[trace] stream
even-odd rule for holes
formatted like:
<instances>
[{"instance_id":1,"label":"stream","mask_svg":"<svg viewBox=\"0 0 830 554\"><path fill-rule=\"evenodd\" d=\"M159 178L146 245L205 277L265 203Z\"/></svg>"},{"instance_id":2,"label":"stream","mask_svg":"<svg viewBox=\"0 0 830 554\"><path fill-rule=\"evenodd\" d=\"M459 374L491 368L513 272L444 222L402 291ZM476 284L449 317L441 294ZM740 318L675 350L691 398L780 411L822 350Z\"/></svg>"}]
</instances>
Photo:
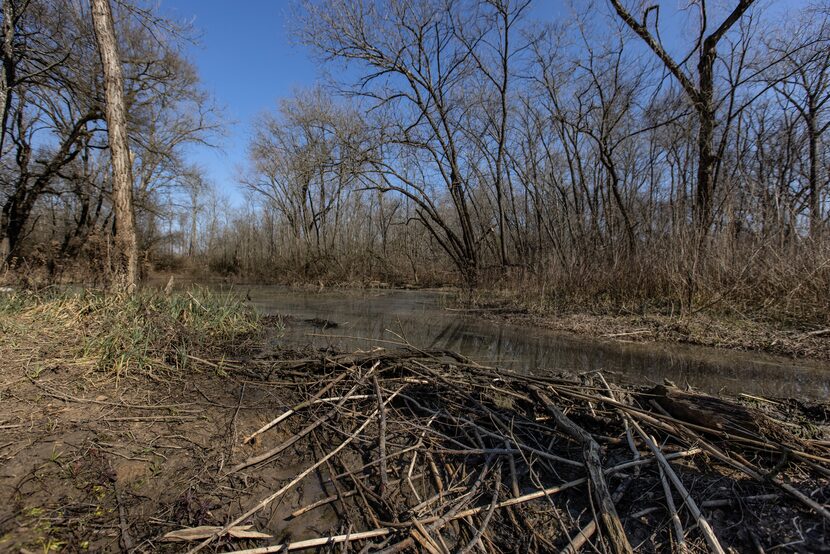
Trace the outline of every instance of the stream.
<instances>
[{"instance_id":1,"label":"stream","mask_svg":"<svg viewBox=\"0 0 830 554\"><path fill-rule=\"evenodd\" d=\"M447 310L445 306L451 293L438 291L374 290L342 290L307 292L275 286L254 286L246 290L256 308L264 314L285 316L285 331L274 341L289 347L328 347L348 351L394 346L381 341L400 341L402 336L412 345L423 348L454 350L483 364L537 374L562 371L582 372L600 369L611 372L615 380L639 384L660 383L666 378L681 386L688 384L709 393L722 392L819 400L830 398L830 368L825 362L796 360L762 354L669 343L636 343L581 337L545 329L482 319L474 314ZM336 323L336 327L329 326L325 321Z\"/></svg>"}]
</instances>

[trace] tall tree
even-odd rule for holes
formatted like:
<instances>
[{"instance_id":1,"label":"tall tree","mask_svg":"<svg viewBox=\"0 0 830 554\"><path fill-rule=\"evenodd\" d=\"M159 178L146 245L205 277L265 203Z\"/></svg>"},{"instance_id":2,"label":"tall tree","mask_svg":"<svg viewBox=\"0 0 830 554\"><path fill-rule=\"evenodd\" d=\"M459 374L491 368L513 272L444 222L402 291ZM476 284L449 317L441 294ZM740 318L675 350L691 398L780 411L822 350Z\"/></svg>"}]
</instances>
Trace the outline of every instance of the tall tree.
<instances>
[{"instance_id":1,"label":"tall tree","mask_svg":"<svg viewBox=\"0 0 830 554\"><path fill-rule=\"evenodd\" d=\"M106 101L106 116L112 164L112 198L114 217L115 250L112 262L112 269L114 273L112 285L117 288L132 290L137 283L137 245L132 193L132 162L129 148L124 93L124 78L118 51L111 6L108 0L91 0L92 16L99 53L103 67Z\"/></svg>"},{"instance_id":2,"label":"tall tree","mask_svg":"<svg viewBox=\"0 0 830 554\"><path fill-rule=\"evenodd\" d=\"M737 23L755 0L740 0L731 12L713 32L707 34L707 15L706 4L702 1L696 3L700 11L700 30L693 49L686 59L690 58L694 53L698 52L697 73L697 85L683 66L686 60L676 61L665 49L659 38L659 34L653 35L647 27L649 14L652 10L659 15L659 6L651 6L645 10L641 21L637 21L619 0L609 0L619 16L645 43L659 58L668 70L677 80L692 103L696 112L698 121L698 133L697 150L698 158L696 199L695 203L697 223L702 234L706 235L712 223L713 201L715 185L717 159L714 143L715 128L717 121L717 108L715 100L714 71L718 44L731 27Z\"/></svg>"},{"instance_id":3,"label":"tall tree","mask_svg":"<svg viewBox=\"0 0 830 554\"><path fill-rule=\"evenodd\" d=\"M808 151L807 189L809 210L810 234L815 238L820 234L823 223L822 192L824 181L821 174L823 169L820 149L824 133L830 128L830 119L826 116L830 108L830 32L830 11L820 12L811 9L805 12L805 17L796 23L800 33L793 32L796 42L792 44L785 38L775 39L769 47L770 51L782 57L783 61L768 77L776 92L786 99L787 103L793 107L804 122Z\"/></svg>"}]
</instances>

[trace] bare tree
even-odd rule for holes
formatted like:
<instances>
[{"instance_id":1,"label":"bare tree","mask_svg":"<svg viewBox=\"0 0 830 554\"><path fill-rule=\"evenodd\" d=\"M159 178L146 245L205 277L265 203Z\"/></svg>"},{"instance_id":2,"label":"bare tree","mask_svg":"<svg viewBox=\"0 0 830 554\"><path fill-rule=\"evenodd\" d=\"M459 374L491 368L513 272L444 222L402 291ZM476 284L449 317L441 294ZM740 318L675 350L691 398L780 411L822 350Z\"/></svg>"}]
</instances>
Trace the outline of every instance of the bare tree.
<instances>
[{"instance_id":1,"label":"bare tree","mask_svg":"<svg viewBox=\"0 0 830 554\"><path fill-rule=\"evenodd\" d=\"M826 177L822 178L821 145L823 136L830 126L830 29L830 15L811 8L799 22L797 32L793 32L795 42L784 37L771 42L769 50L784 60L767 75L771 85L796 111L804 124L807 143L808 163L807 179L810 233L814 237L818 237L823 225L823 214L821 197Z\"/></svg>"},{"instance_id":2,"label":"bare tree","mask_svg":"<svg viewBox=\"0 0 830 554\"><path fill-rule=\"evenodd\" d=\"M104 74L106 98L106 115L112 164L115 252L113 261L114 287L130 291L138 284L138 256L133 203L133 188L132 165L127 132L127 123L124 99L124 78L118 51L111 7L108 0L91 0L93 22Z\"/></svg>"},{"instance_id":3,"label":"bare tree","mask_svg":"<svg viewBox=\"0 0 830 554\"><path fill-rule=\"evenodd\" d=\"M727 32L736 24L755 0L739 0L737 4L714 31L708 33L708 16L706 4L703 0L694 3L699 10L699 34L689 54L682 60L678 61L672 58L664 47L658 33L653 34L648 28L649 14L655 12L655 25L659 25L659 5L654 5L644 10L641 21L636 20L619 0L609 0L619 16L648 46L659 58L681 86L696 110L698 121L696 215L700 231L706 236L712 223L713 201L716 184L715 179L716 156L714 142L714 136L717 119L717 105L715 99L715 78L714 67L718 54L718 44ZM687 60L696 52L698 56L697 69L697 83L684 67Z\"/></svg>"}]
</instances>

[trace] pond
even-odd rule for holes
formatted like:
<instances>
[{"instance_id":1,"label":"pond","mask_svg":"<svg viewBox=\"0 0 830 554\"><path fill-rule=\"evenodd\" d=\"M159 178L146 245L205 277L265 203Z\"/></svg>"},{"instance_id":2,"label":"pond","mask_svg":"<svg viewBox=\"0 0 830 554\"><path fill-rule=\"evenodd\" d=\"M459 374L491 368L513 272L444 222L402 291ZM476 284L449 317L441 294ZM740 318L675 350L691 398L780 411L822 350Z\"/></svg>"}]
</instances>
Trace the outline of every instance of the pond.
<instances>
[{"instance_id":1,"label":"pond","mask_svg":"<svg viewBox=\"0 0 830 554\"><path fill-rule=\"evenodd\" d=\"M451 293L436 291L376 290L343 290L305 292L283 287L256 286L246 290L257 309L266 314L287 316L285 332L276 340L288 347L331 347L348 351L390 345L379 341L400 341L402 337L411 344L422 348L454 350L483 364L539 374L558 371L581 372L601 369L612 372L615 379L635 383L662 383L665 377L682 386L686 384L711 393L723 392L820 400L830 398L830 367L824 362L794 360L761 354L668 343L634 343L579 337L550 330L482 319L474 314L447 310L446 305ZM323 320L337 324L330 328Z\"/></svg>"}]
</instances>

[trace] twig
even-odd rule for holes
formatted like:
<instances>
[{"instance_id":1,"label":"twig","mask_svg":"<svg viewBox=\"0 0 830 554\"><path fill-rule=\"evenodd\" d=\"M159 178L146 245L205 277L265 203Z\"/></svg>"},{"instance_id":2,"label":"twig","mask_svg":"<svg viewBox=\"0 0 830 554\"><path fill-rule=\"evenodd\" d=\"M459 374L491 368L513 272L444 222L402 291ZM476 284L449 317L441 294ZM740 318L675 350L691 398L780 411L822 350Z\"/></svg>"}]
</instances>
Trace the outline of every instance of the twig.
<instances>
[{"instance_id":1,"label":"twig","mask_svg":"<svg viewBox=\"0 0 830 554\"><path fill-rule=\"evenodd\" d=\"M681 496L688 510L695 519L709 546L711 551L717 554L725 554L723 549L709 524L700 511L697 505L673 469L660 449L632 418L630 423L634 429L640 436L655 456L663 469L670 479Z\"/></svg>"},{"instance_id":2,"label":"twig","mask_svg":"<svg viewBox=\"0 0 830 554\"><path fill-rule=\"evenodd\" d=\"M308 400L301 402L260 428L256 431L244 439L243 443L248 443L257 436L283 421L301 409L311 405L320 399L327 392L338 383L348 376L350 372L343 372L324 387ZM331 401L343 399L341 398L326 399Z\"/></svg>"},{"instance_id":3,"label":"twig","mask_svg":"<svg viewBox=\"0 0 830 554\"><path fill-rule=\"evenodd\" d=\"M674 528L678 548L681 554L686 551L685 538L685 534L683 526L680 520L672 494L670 486L666 478L662 465L658 463L658 469L667 505ZM652 436L652 442L657 443Z\"/></svg>"},{"instance_id":4,"label":"twig","mask_svg":"<svg viewBox=\"0 0 830 554\"><path fill-rule=\"evenodd\" d=\"M217 538L225 534L230 528L235 526L267 506L304 479L308 475L318 468L344 448L356 438L369 425L377 412L376 410L352 433L338 446L321 459L307 468L287 484L274 493L265 498L252 508L224 527L224 528L189 551L188 554L194 554L202 549ZM401 389L399 389L386 400L387 403L391 401Z\"/></svg>"},{"instance_id":5,"label":"twig","mask_svg":"<svg viewBox=\"0 0 830 554\"><path fill-rule=\"evenodd\" d=\"M379 432L378 436L380 471L380 477L381 481L379 491L380 498L385 498L386 493L388 486L387 461L386 452L386 415L383 401L383 397L376 373L373 377L373 383L378 403L379 419Z\"/></svg>"},{"instance_id":6,"label":"twig","mask_svg":"<svg viewBox=\"0 0 830 554\"><path fill-rule=\"evenodd\" d=\"M585 544L593 535L597 529L596 519L592 519L591 522L581 529L577 534L562 551L562 554L577 554Z\"/></svg>"},{"instance_id":7,"label":"twig","mask_svg":"<svg viewBox=\"0 0 830 554\"><path fill-rule=\"evenodd\" d=\"M229 470L228 474L237 472L245 468L265 461L286 449L336 414L337 412L362 384L362 382L358 382L349 390L331 410L305 427L286 441L274 448L266 452L248 459ZM378 366L376 365L370 370L370 374Z\"/></svg>"}]
</instances>

